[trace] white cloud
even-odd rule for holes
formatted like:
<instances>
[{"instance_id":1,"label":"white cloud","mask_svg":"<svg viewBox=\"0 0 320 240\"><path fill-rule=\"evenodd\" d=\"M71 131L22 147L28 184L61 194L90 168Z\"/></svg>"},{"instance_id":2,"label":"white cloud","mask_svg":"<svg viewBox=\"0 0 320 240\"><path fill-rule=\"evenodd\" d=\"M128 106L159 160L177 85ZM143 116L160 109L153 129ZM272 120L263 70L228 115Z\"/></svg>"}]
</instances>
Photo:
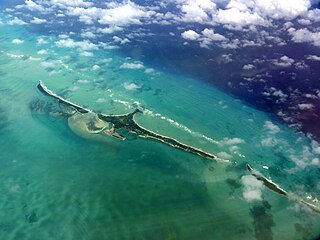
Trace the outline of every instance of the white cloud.
<instances>
[{"instance_id":1,"label":"white cloud","mask_svg":"<svg viewBox=\"0 0 320 240\"><path fill-rule=\"evenodd\" d=\"M284 92L280 89L277 89L273 87L270 88L266 91L262 93L264 94L262 95L269 96L279 97L281 102L285 101L288 96L287 94L283 93Z\"/></svg>"},{"instance_id":2,"label":"white cloud","mask_svg":"<svg viewBox=\"0 0 320 240\"><path fill-rule=\"evenodd\" d=\"M308 55L307 54L306 59L313 61L320 61L320 56L314 55Z\"/></svg>"},{"instance_id":3,"label":"white cloud","mask_svg":"<svg viewBox=\"0 0 320 240\"><path fill-rule=\"evenodd\" d=\"M181 7L181 12L184 14L182 20L188 22L190 22L207 23L212 17L211 15L215 12L216 8L216 4L213 1L209 0L188 0L184 2L184 3Z\"/></svg>"},{"instance_id":4,"label":"white cloud","mask_svg":"<svg viewBox=\"0 0 320 240\"><path fill-rule=\"evenodd\" d=\"M94 56L95 55L91 52L85 51L81 51L80 54L81 56L90 57Z\"/></svg>"},{"instance_id":5,"label":"white cloud","mask_svg":"<svg viewBox=\"0 0 320 240\"><path fill-rule=\"evenodd\" d=\"M310 31L306 28L298 29L297 31L295 28L291 28L287 30L292 37L293 42L302 43L304 42L313 44L315 46L320 46L320 32L314 32Z\"/></svg>"},{"instance_id":6,"label":"white cloud","mask_svg":"<svg viewBox=\"0 0 320 240\"><path fill-rule=\"evenodd\" d=\"M221 141L218 143L221 145L233 145L242 144L246 142L243 139L235 137L236 138L225 138Z\"/></svg>"},{"instance_id":7,"label":"white cloud","mask_svg":"<svg viewBox=\"0 0 320 240\"><path fill-rule=\"evenodd\" d=\"M30 21L31 23L38 24L46 23L48 21L46 19L42 19L35 17L34 16L33 20Z\"/></svg>"},{"instance_id":8,"label":"white cloud","mask_svg":"<svg viewBox=\"0 0 320 240\"><path fill-rule=\"evenodd\" d=\"M12 42L13 44L17 44L18 45L24 43L24 41L19 39L13 39Z\"/></svg>"},{"instance_id":9,"label":"white cloud","mask_svg":"<svg viewBox=\"0 0 320 240\"><path fill-rule=\"evenodd\" d=\"M100 66L98 65L93 65L91 69L95 71L96 70L100 69Z\"/></svg>"},{"instance_id":10,"label":"white cloud","mask_svg":"<svg viewBox=\"0 0 320 240\"><path fill-rule=\"evenodd\" d=\"M263 128L267 131L267 135L263 137L261 141L261 145L265 147L273 147L277 145L279 145L279 141L281 141L275 137L275 133L276 134L280 132L280 128L276 125L274 124L270 121L265 121Z\"/></svg>"},{"instance_id":11,"label":"white cloud","mask_svg":"<svg viewBox=\"0 0 320 240\"><path fill-rule=\"evenodd\" d=\"M140 69L144 68L144 65L141 63L123 63L120 67L120 68L125 69Z\"/></svg>"},{"instance_id":12,"label":"white cloud","mask_svg":"<svg viewBox=\"0 0 320 240\"><path fill-rule=\"evenodd\" d=\"M232 159L232 155L229 154L225 152L220 152L218 154L217 152L217 156L220 158L225 159Z\"/></svg>"},{"instance_id":13,"label":"white cloud","mask_svg":"<svg viewBox=\"0 0 320 240\"><path fill-rule=\"evenodd\" d=\"M8 21L8 24L11 25L24 25L28 24L24 21L16 17L14 17L14 19Z\"/></svg>"},{"instance_id":14,"label":"white cloud","mask_svg":"<svg viewBox=\"0 0 320 240\"><path fill-rule=\"evenodd\" d=\"M314 108L314 105L313 104L305 103L301 103L303 104L298 104L297 107L301 110L309 110Z\"/></svg>"},{"instance_id":15,"label":"white cloud","mask_svg":"<svg viewBox=\"0 0 320 240\"><path fill-rule=\"evenodd\" d=\"M38 39L37 37L37 44L41 45L50 43L48 42L49 41L43 38L43 37L39 37Z\"/></svg>"},{"instance_id":16,"label":"white cloud","mask_svg":"<svg viewBox=\"0 0 320 240\"><path fill-rule=\"evenodd\" d=\"M243 196L248 202L253 201L261 201L262 199L262 192L261 190L263 186L263 183L255 178L254 176L250 175L246 175L241 178L241 181L244 187Z\"/></svg>"},{"instance_id":17,"label":"white cloud","mask_svg":"<svg viewBox=\"0 0 320 240\"><path fill-rule=\"evenodd\" d=\"M290 67L295 61L291 58L288 57L284 55L285 56L283 56L278 60L272 60L272 63L277 66L282 67Z\"/></svg>"},{"instance_id":18,"label":"white cloud","mask_svg":"<svg viewBox=\"0 0 320 240\"><path fill-rule=\"evenodd\" d=\"M106 101L106 99L104 98L99 98L95 101L98 103L105 103Z\"/></svg>"},{"instance_id":19,"label":"white cloud","mask_svg":"<svg viewBox=\"0 0 320 240\"><path fill-rule=\"evenodd\" d=\"M68 88L70 91L74 91L73 92L78 90L79 89L81 88L77 86L72 86Z\"/></svg>"},{"instance_id":20,"label":"white cloud","mask_svg":"<svg viewBox=\"0 0 320 240\"><path fill-rule=\"evenodd\" d=\"M58 37L62 39L66 39L69 38L69 35L65 34L59 34Z\"/></svg>"},{"instance_id":21,"label":"white cloud","mask_svg":"<svg viewBox=\"0 0 320 240\"><path fill-rule=\"evenodd\" d=\"M233 62L232 55L233 54L222 54L221 57L222 62L226 64L232 62Z\"/></svg>"},{"instance_id":22,"label":"white cloud","mask_svg":"<svg viewBox=\"0 0 320 240\"><path fill-rule=\"evenodd\" d=\"M207 38L208 39L214 41L223 41L227 39L222 35L214 32L214 30L212 29L205 28L202 32L203 37Z\"/></svg>"},{"instance_id":23,"label":"white cloud","mask_svg":"<svg viewBox=\"0 0 320 240\"><path fill-rule=\"evenodd\" d=\"M71 7L88 7L92 5L92 3L91 2L87 2L82 0L51 0L50 3L51 4L55 6L62 7L62 8Z\"/></svg>"},{"instance_id":24,"label":"white cloud","mask_svg":"<svg viewBox=\"0 0 320 240\"><path fill-rule=\"evenodd\" d=\"M299 19L298 22L299 24L304 25L309 25L313 23L308 19Z\"/></svg>"},{"instance_id":25,"label":"white cloud","mask_svg":"<svg viewBox=\"0 0 320 240\"><path fill-rule=\"evenodd\" d=\"M152 68L146 68L144 72L148 74L153 73L156 71Z\"/></svg>"},{"instance_id":26,"label":"white cloud","mask_svg":"<svg viewBox=\"0 0 320 240\"><path fill-rule=\"evenodd\" d=\"M81 80L83 79L79 80L76 82L83 84L87 84L91 82L87 80Z\"/></svg>"},{"instance_id":27,"label":"white cloud","mask_svg":"<svg viewBox=\"0 0 320 240\"><path fill-rule=\"evenodd\" d=\"M54 62L44 61L45 62L41 62L41 66L45 68L54 68L55 67L55 63Z\"/></svg>"},{"instance_id":28,"label":"white cloud","mask_svg":"<svg viewBox=\"0 0 320 240\"><path fill-rule=\"evenodd\" d=\"M306 0L292 0L288 1L284 0L255 0L255 9L261 13L276 19L280 19L280 18L289 20L294 18L301 14L306 13L308 9L310 6L310 1Z\"/></svg>"},{"instance_id":29,"label":"white cloud","mask_svg":"<svg viewBox=\"0 0 320 240\"><path fill-rule=\"evenodd\" d=\"M107 59L103 59L102 62L104 63L108 63L114 60L111 58L105 58Z\"/></svg>"},{"instance_id":30,"label":"white cloud","mask_svg":"<svg viewBox=\"0 0 320 240\"><path fill-rule=\"evenodd\" d=\"M248 11L243 12L236 8L232 8L228 9L219 9L217 15L217 19L216 21L220 23L225 25L225 27L233 29L240 30L244 27L251 25L267 25L267 22L257 13L256 12L252 13Z\"/></svg>"},{"instance_id":31,"label":"white cloud","mask_svg":"<svg viewBox=\"0 0 320 240\"><path fill-rule=\"evenodd\" d=\"M113 8L104 10L102 16L99 20L100 25L101 24L107 24L114 25L123 26L131 24L141 24L141 19L145 18L149 18L156 13L152 11L148 11L140 6L139 6L135 4L130 1L129 1L125 4L121 5L117 5Z\"/></svg>"},{"instance_id":32,"label":"white cloud","mask_svg":"<svg viewBox=\"0 0 320 240\"><path fill-rule=\"evenodd\" d=\"M98 46L91 42L87 40L81 41L75 41L72 39L68 38L66 39L62 39L55 42L55 44L59 47L73 48L77 48L83 51L92 50L97 50L98 48Z\"/></svg>"},{"instance_id":33,"label":"white cloud","mask_svg":"<svg viewBox=\"0 0 320 240\"><path fill-rule=\"evenodd\" d=\"M38 51L37 54L42 55L48 54L48 51L44 49L42 49Z\"/></svg>"},{"instance_id":34,"label":"white cloud","mask_svg":"<svg viewBox=\"0 0 320 240\"><path fill-rule=\"evenodd\" d=\"M278 140L273 136L270 135L266 137L261 140L261 145L265 147L273 147L277 145L278 145Z\"/></svg>"},{"instance_id":35,"label":"white cloud","mask_svg":"<svg viewBox=\"0 0 320 240\"><path fill-rule=\"evenodd\" d=\"M197 40L200 36L199 34L192 30L186 30L188 31L184 31L181 35L184 39L189 40Z\"/></svg>"},{"instance_id":36,"label":"white cloud","mask_svg":"<svg viewBox=\"0 0 320 240\"><path fill-rule=\"evenodd\" d=\"M119 43L123 45L124 44L128 43L131 41L127 38L125 38L123 39L117 36L114 36L113 39L114 41Z\"/></svg>"},{"instance_id":37,"label":"white cloud","mask_svg":"<svg viewBox=\"0 0 320 240\"><path fill-rule=\"evenodd\" d=\"M313 140L312 139L311 145L312 143L312 150L314 154L320 154L320 145L317 141Z\"/></svg>"},{"instance_id":38,"label":"white cloud","mask_svg":"<svg viewBox=\"0 0 320 240\"><path fill-rule=\"evenodd\" d=\"M78 16L79 20L87 24L91 24L97 21L101 24L111 26L111 29L113 28L112 26L127 26L133 24L142 24L142 20L149 20L157 13L153 11L129 1L125 1L127 2L119 3L113 2L106 4L108 8L86 7L88 8L82 7L78 7L68 8L67 15L74 16Z\"/></svg>"},{"instance_id":39,"label":"white cloud","mask_svg":"<svg viewBox=\"0 0 320 240\"><path fill-rule=\"evenodd\" d=\"M270 121L265 121L264 128L270 132L268 133L275 134L277 133L280 132L280 128L276 125L274 124Z\"/></svg>"},{"instance_id":40,"label":"white cloud","mask_svg":"<svg viewBox=\"0 0 320 240\"><path fill-rule=\"evenodd\" d=\"M252 64L247 64L243 66L242 69L245 70L251 70L255 68L256 67Z\"/></svg>"},{"instance_id":41,"label":"white cloud","mask_svg":"<svg viewBox=\"0 0 320 240\"><path fill-rule=\"evenodd\" d=\"M290 154L290 159L296 164L298 168L304 168L311 165L318 165L319 167L319 158L315 157L315 156L313 153L317 153L313 151L315 150L313 149L312 148L313 154L310 148L306 146L302 146L302 151L299 152L299 155Z\"/></svg>"},{"instance_id":42,"label":"white cloud","mask_svg":"<svg viewBox=\"0 0 320 240\"><path fill-rule=\"evenodd\" d=\"M311 9L313 10L309 10L307 14L306 14L308 19L312 20L310 21L319 22L320 20L320 9Z\"/></svg>"},{"instance_id":43,"label":"white cloud","mask_svg":"<svg viewBox=\"0 0 320 240\"><path fill-rule=\"evenodd\" d=\"M116 26L108 26L110 27L102 28L97 29L97 32L105 34L111 34L118 31L122 31L123 29L122 27Z\"/></svg>"},{"instance_id":44,"label":"white cloud","mask_svg":"<svg viewBox=\"0 0 320 240\"><path fill-rule=\"evenodd\" d=\"M295 63L295 68L299 70L305 70L309 68L309 67L303 60Z\"/></svg>"},{"instance_id":45,"label":"white cloud","mask_svg":"<svg viewBox=\"0 0 320 240\"><path fill-rule=\"evenodd\" d=\"M123 87L127 90L135 90L140 88L142 87L134 83L130 83L126 82L123 84Z\"/></svg>"},{"instance_id":46,"label":"white cloud","mask_svg":"<svg viewBox=\"0 0 320 240\"><path fill-rule=\"evenodd\" d=\"M81 35L82 38L92 38L90 39L96 38L96 36L93 32L87 31L86 32L82 32Z\"/></svg>"},{"instance_id":47,"label":"white cloud","mask_svg":"<svg viewBox=\"0 0 320 240\"><path fill-rule=\"evenodd\" d=\"M46 9L41 5L36 3L31 0L26 0L25 3L24 7L32 11L37 11L44 12Z\"/></svg>"}]
</instances>

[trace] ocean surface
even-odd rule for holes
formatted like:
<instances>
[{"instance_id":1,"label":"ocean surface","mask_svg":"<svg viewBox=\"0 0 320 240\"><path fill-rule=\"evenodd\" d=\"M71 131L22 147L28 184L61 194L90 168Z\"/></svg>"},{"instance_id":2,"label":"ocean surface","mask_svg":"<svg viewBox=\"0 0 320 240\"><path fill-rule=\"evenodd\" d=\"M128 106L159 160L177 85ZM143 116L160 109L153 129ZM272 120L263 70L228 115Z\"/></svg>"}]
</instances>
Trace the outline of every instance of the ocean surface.
<instances>
[{"instance_id":1,"label":"ocean surface","mask_svg":"<svg viewBox=\"0 0 320 240\"><path fill-rule=\"evenodd\" d=\"M23 26L2 24L0 28L0 100L0 239L13 240L81 239L85 240L120 239L251 239L267 240L272 239L314 239L320 235L320 214L293 200L297 197L320 207L319 156L319 144L302 134L298 133L262 112L198 79L156 68L145 62L141 63L112 49L93 50L93 56L80 55L76 49L59 47L54 43L60 39L53 34L42 35ZM71 127L66 118L37 113L32 109L32 102L39 100L48 101L36 88L40 79L53 91L71 101L99 112L110 114L122 114L130 112L139 107L145 111L137 116L138 123L155 132L169 136L218 156L218 161L208 160L149 139L144 139L131 135L124 141L107 136L88 134L75 124ZM270 190L257 181L246 169L246 162L288 191L293 198L288 199ZM18 44L13 44L13 39L22 39Z\"/></svg>"}]
</instances>

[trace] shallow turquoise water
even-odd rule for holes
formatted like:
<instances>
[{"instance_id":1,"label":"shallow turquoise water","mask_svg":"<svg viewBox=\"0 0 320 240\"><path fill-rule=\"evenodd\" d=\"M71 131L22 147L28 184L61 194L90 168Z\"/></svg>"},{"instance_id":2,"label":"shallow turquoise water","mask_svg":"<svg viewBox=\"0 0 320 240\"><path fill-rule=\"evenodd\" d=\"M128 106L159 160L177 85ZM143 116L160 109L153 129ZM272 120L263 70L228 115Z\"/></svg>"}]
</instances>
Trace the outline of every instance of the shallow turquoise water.
<instances>
[{"instance_id":1,"label":"shallow turquoise water","mask_svg":"<svg viewBox=\"0 0 320 240\"><path fill-rule=\"evenodd\" d=\"M310 140L275 122L266 115L221 92L194 79L159 71L155 69L146 72L142 69L120 69L122 63L134 61L116 55L112 50L94 51L94 57L82 57L76 50L55 47L54 43L57 39L49 36L47 44L37 45L37 35L17 26L0 26L0 96L1 156L0 191L2 196L0 200L0 239L304 239L311 239L320 234L319 215L298 204L261 187L261 198L251 201L244 197L246 187L241 178L249 174L244 166L247 162L289 191L315 204L320 192L319 177L319 159ZM131 137L124 142L106 136L103 140L79 136L69 129L66 119L35 114L30 107L30 103L37 98L44 99L35 86L42 79L48 87L74 102L105 113L126 113L141 105L147 110L137 118L139 123L157 132L176 138L180 141L203 149L229 161L212 162L150 140ZM24 43L17 45L10 44L14 38L24 39ZM36 53L44 48L51 54L41 55ZM94 65L101 66L96 70L91 70Z\"/></svg>"}]
</instances>

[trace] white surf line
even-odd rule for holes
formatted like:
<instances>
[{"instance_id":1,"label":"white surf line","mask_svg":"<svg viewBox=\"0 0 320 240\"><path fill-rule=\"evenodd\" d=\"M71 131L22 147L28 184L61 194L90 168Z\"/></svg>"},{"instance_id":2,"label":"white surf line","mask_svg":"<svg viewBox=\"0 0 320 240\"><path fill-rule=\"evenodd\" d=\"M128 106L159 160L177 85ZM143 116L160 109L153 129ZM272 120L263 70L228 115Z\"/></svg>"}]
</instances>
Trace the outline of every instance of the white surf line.
<instances>
[{"instance_id":1,"label":"white surf line","mask_svg":"<svg viewBox=\"0 0 320 240\"><path fill-rule=\"evenodd\" d=\"M38 86L40 86L41 89L47 94L57 99L74 107L78 110L79 109L81 109L87 112L94 112L90 109L88 109L76 104L75 104L72 102L61 97L53 92L44 85L40 79Z\"/></svg>"},{"instance_id":2,"label":"white surf line","mask_svg":"<svg viewBox=\"0 0 320 240\"><path fill-rule=\"evenodd\" d=\"M218 144L219 144L219 142L203 134L192 130L186 126L180 123L159 113L155 113L149 109L143 108L142 111L145 114L150 116L159 118L160 119L168 122L172 125L176 127L181 129L190 134L194 137L205 139L207 141L211 143ZM134 109L134 107L132 107L131 103L126 101L115 99L114 102L120 103L131 109ZM138 101L133 102L139 106L140 104Z\"/></svg>"},{"instance_id":3,"label":"white surf line","mask_svg":"<svg viewBox=\"0 0 320 240\"><path fill-rule=\"evenodd\" d=\"M60 63L61 66L68 70L72 72L75 72L71 67L62 61L62 59L58 59L57 62Z\"/></svg>"}]
</instances>

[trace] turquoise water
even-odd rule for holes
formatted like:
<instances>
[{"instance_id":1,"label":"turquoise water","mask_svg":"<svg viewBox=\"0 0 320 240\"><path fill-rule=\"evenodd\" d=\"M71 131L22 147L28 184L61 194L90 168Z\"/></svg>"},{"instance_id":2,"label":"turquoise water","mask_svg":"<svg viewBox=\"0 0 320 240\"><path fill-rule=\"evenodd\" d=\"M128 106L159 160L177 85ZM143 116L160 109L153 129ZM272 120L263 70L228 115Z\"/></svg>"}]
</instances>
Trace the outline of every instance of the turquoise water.
<instances>
[{"instance_id":1,"label":"turquoise water","mask_svg":"<svg viewBox=\"0 0 320 240\"><path fill-rule=\"evenodd\" d=\"M176 75L149 68L146 62L141 70L120 68L123 63L134 63L134 60L117 55L113 50L95 50L92 57L81 56L76 49L60 48L53 43L59 39L52 36L42 36L48 43L37 45L37 35L17 26L0 25L0 127L1 140L0 205L0 239L197 239L312 239L320 234L320 215L261 186L257 187L244 166L247 162L291 193L317 205L320 193L319 172L319 156L317 143L272 120L269 116L252 108L212 87L181 75ZM33 113L29 104L38 98L45 99L36 88L39 79L43 81L48 87L69 100L105 113L127 113L139 106L146 110L136 118L140 124L156 132L170 136L219 156L220 160L216 162L210 161L148 139L140 139L133 136L123 141L106 136L102 138L71 131L65 119ZM12 39L24 39L23 43L18 45L12 44ZM44 49L48 54L37 53Z\"/></svg>"}]
</instances>

